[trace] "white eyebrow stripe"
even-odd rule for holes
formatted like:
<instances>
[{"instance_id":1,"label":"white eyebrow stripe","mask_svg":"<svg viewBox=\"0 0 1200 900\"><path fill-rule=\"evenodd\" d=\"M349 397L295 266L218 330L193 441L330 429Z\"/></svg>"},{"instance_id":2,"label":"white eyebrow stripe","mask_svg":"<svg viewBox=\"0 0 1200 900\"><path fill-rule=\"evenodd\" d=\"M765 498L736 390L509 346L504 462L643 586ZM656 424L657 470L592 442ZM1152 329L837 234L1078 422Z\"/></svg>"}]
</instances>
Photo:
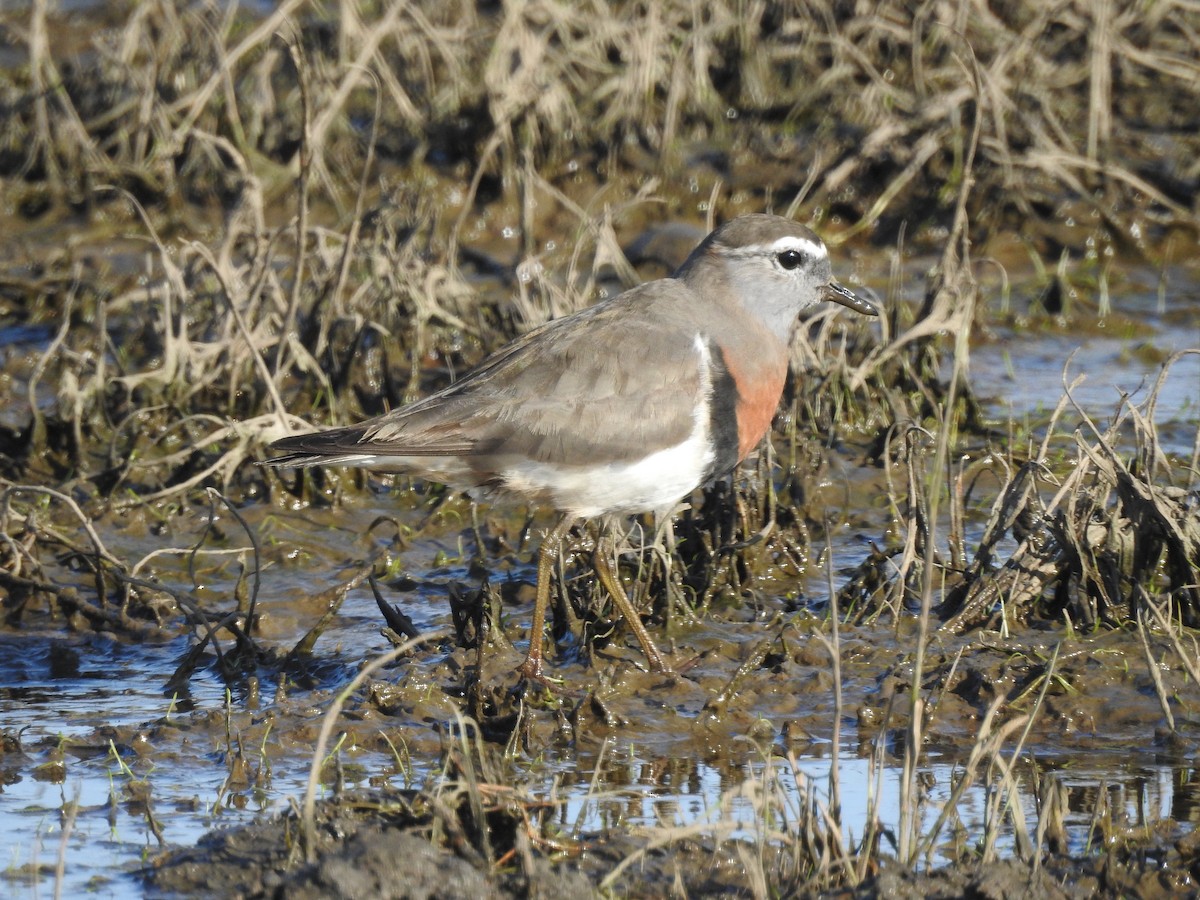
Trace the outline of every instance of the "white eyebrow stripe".
<instances>
[{"instance_id":1,"label":"white eyebrow stripe","mask_svg":"<svg viewBox=\"0 0 1200 900\"><path fill-rule=\"evenodd\" d=\"M770 246L770 252L776 253L791 249L796 250L806 255L816 258L827 257L828 253L823 244L814 242L799 236L790 235L779 238Z\"/></svg>"},{"instance_id":2,"label":"white eyebrow stripe","mask_svg":"<svg viewBox=\"0 0 1200 900\"><path fill-rule=\"evenodd\" d=\"M777 239L769 244L752 244L734 250L726 251L729 256L737 257L762 256L767 255L774 256L785 251L794 250L814 259L828 258L828 251L822 242L815 242L800 236L788 235Z\"/></svg>"}]
</instances>

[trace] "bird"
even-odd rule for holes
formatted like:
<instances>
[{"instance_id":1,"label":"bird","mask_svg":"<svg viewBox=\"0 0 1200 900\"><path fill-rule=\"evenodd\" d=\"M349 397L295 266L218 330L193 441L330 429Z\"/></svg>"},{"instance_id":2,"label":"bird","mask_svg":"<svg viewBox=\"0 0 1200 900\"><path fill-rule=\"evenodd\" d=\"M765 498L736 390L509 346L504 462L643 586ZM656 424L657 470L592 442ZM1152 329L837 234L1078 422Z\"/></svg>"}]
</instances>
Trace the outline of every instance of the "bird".
<instances>
[{"instance_id":1,"label":"bird","mask_svg":"<svg viewBox=\"0 0 1200 900\"><path fill-rule=\"evenodd\" d=\"M760 444L770 427L785 386L792 329L801 315L829 301L871 317L879 310L834 280L827 246L808 226L775 215L751 214L730 219L707 235L671 276L645 283L528 331L439 392L359 424L287 436L273 442L264 465L286 467L337 465L407 473L465 491L474 499L506 498L556 511L557 518L540 545L528 651L516 673L546 683L541 644L554 564L571 527L579 521L652 513L663 522L691 491L729 473ZM593 570L637 638L652 672L672 672L602 554L595 553Z\"/></svg>"}]
</instances>

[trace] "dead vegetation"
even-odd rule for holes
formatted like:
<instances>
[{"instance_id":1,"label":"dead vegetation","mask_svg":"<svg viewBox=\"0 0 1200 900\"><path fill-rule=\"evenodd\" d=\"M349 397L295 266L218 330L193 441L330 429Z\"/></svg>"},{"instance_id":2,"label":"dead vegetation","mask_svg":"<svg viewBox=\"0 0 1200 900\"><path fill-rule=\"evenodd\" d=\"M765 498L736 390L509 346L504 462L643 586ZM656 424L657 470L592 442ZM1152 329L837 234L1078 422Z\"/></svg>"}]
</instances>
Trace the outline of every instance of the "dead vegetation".
<instances>
[{"instance_id":1,"label":"dead vegetation","mask_svg":"<svg viewBox=\"0 0 1200 900\"><path fill-rule=\"evenodd\" d=\"M926 565L932 563L941 598L935 611L951 631L1021 629L1033 619L1065 617L1077 627L1117 626L1138 621L1149 605L1166 610L1188 628L1196 627L1200 585L1196 574L1200 551L1200 509L1196 502L1196 460L1174 461L1161 448L1154 419L1159 393L1180 354L1168 361L1150 395L1136 407L1127 398L1115 418L1102 429L1076 406L1087 426L1073 435L1061 435L1055 423L1074 401L1069 387L1040 444L1024 457L997 449L962 461L949 474L942 488L949 502L950 529L944 548L936 546L929 512L927 434L910 429L904 436L905 486L897 491L904 499L895 511L904 542L870 555L841 593L841 605L861 621L885 612L895 617L919 606ZM978 541L969 549L963 532L984 481L1000 481ZM1051 465L1051 456L1073 446L1075 459ZM1134 453L1117 450L1131 436Z\"/></svg>"},{"instance_id":2,"label":"dead vegetation","mask_svg":"<svg viewBox=\"0 0 1200 900\"><path fill-rule=\"evenodd\" d=\"M329 503L364 484L354 473L280 477L252 465L270 439L299 424L338 423L381 412L444 383L515 334L638 277L620 250L650 221L715 219L770 208L808 220L847 256L872 244L895 248L879 331L827 314L803 324L774 445L753 474L709 488L678 520L674 553L626 553L621 562L639 603L661 622L696 619L816 570L833 527L817 496L832 446L887 472L891 524L829 595L830 659L840 659L835 623L920 622L921 639L898 698L863 745L906 766L903 828L848 838L839 817L837 780L817 786L779 752L750 792L763 825L758 844L738 845L738 876L757 895L869 883L884 856L912 868L952 842L958 793L925 829L917 774L934 694L959 684L958 662L924 657L935 635L1015 634L1035 624L1139 629L1149 663L1195 675L1191 629L1200 624L1198 461L1166 454L1157 435L1156 399L1175 357L1148 398L1096 423L1070 397L1020 447L983 422L971 379L970 340L1009 314L1009 277L998 248L1015 245L1043 275L1030 308L1068 328L1106 316L1122 259L1168 267L1190 256L1197 234L1200 79L1195 11L1182 3L897 3L343 4L335 10L291 0L258 17L232 4L128 3L89 12L98 26L85 35L42 0L24 14L0 13L0 41L24 62L0 72L0 190L6 199L0 293L6 340L2 376L15 412L0 423L0 591L8 630L44 623L144 640L192 630L196 639L171 680L181 685L210 662L231 685L263 672L282 680L303 670L327 617L285 653L271 651L254 634L264 551L244 520L226 531L215 512L198 543L125 560L101 536L111 522L154 529L206 495L211 510ZM490 871L563 852L536 803L479 784L493 748L466 742L417 826ZM1040 819L1029 824L1013 805L1024 785L1016 760L1042 699L1025 686L975 701L981 723L958 785L986 782L994 789L980 858L993 858L1002 832L1035 867L1042 847L1065 849L1056 782L1039 785ZM601 591L561 572L557 630L587 634L585 656L613 636ZM468 689L473 733L510 741L528 712L519 697ZM501 638L494 588L460 597L458 641L479 651ZM612 859L605 890L625 890L633 864L697 836L668 830ZM470 529L478 560L527 554L529 521L518 535L490 523ZM329 591L326 615L388 561L388 548ZM179 571L233 573L218 601L196 598ZM905 261L914 250L938 257L920 301L912 304ZM726 685L729 697L781 652L773 634ZM1042 696L1054 686L1055 660L1032 667ZM493 847L480 819L501 821L509 843ZM1174 730L1170 690L1155 682L1160 705ZM1066 411L1085 420L1073 434L1059 425ZM1000 289L979 286L986 273L1000 272ZM1121 831L1099 811L1097 833Z\"/></svg>"},{"instance_id":3,"label":"dead vegetation","mask_svg":"<svg viewBox=\"0 0 1200 900\"><path fill-rule=\"evenodd\" d=\"M104 28L84 42L41 1L4 33L29 65L5 73L1 174L17 220L48 224L72 215L111 222L104 235L86 229L62 251L8 254L0 273L0 295L13 322L54 328L57 337L22 378L55 385L55 402L30 402L30 427L4 436L6 473L88 480L100 494L152 502L210 483L226 491L251 475L242 463L294 413L308 420L345 421L400 403L532 324L588 301L611 266L627 278L614 228L671 216L722 216L774 206L802 213L835 242L862 232L889 243L900 233L949 253L920 310L893 302L882 340L869 345L862 331L840 349L840 325L802 358L805 390L796 411L824 427L885 427L885 421L929 420L942 397L937 337L982 319L970 247L1013 229L1048 272L1069 256L1075 269L1106 275L1112 253L1133 250L1166 261L1195 230L1196 175L1181 162L1197 155L1181 97L1196 89L1193 37L1182 5L1016 6L1003 18L983 4L929 4L913 15L904 5L735 9L717 2L634 5L405 5L376 14L351 4L329 19L297 0L258 20L230 7L179 8L168 2L110 8ZM479 300L479 275L517 291L515 301ZM650 208L654 187L690 181L684 197ZM66 35L77 41L70 56L48 49ZM960 414L970 416L969 384L963 383Z\"/></svg>"}]
</instances>

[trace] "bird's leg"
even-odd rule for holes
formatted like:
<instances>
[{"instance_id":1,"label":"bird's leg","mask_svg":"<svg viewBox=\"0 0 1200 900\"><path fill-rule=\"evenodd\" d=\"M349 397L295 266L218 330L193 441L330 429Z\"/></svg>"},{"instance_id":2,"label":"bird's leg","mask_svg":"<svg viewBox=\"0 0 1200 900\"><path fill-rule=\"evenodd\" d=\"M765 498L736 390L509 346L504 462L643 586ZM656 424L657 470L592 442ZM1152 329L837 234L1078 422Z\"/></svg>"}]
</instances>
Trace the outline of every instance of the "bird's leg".
<instances>
[{"instance_id":1,"label":"bird's leg","mask_svg":"<svg viewBox=\"0 0 1200 900\"><path fill-rule=\"evenodd\" d=\"M670 673L671 670L656 647L641 620L639 615L630 602L618 578L609 563L604 540L598 540L593 558L593 567L602 585L614 602L634 633L640 644L652 671L660 673Z\"/></svg>"},{"instance_id":2,"label":"bird's leg","mask_svg":"<svg viewBox=\"0 0 1200 900\"><path fill-rule=\"evenodd\" d=\"M575 519L565 514L544 538L538 551L538 569L534 608L529 629L529 649L525 660L517 669L518 673L528 679L545 682L545 677L542 672L542 643L545 617L549 603L553 566L559 555L563 539Z\"/></svg>"},{"instance_id":3,"label":"bird's leg","mask_svg":"<svg viewBox=\"0 0 1200 900\"><path fill-rule=\"evenodd\" d=\"M675 508L666 508L655 513L655 525L654 540L651 548L652 552L658 555L663 568L663 578L666 595L666 608L665 621L668 634L674 620L677 595L676 587L672 575L672 571L675 552L675 536L672 513Z\"/></svg>"}]
</instances>

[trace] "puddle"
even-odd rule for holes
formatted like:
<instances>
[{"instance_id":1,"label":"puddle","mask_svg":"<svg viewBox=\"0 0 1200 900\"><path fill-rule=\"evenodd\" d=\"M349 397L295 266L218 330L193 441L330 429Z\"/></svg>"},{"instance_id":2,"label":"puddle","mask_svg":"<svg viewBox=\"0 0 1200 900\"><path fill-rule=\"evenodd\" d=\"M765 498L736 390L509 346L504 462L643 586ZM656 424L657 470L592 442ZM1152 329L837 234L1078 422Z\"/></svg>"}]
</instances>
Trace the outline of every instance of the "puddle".
<instances>
[{"instance_id":1,"label":"puddle","mask_svg":"<svg viewBox=\"0 0 1200 900\"><path fill-rule=\"evenodd\" d=\"M841 233L834 272L881 291L895 280L919 304L929 261L966 213L984 305L970 351L969 384L988 422L962 452L964 522L932 503L947 582L961 576L950 534L979 543L993 496L1045 430L1066 382L1100 428L1126 396L1137 404L1152 390L1164 359L1200 347L1200 271L1196 258L1195 23L1182 24L1177 5L1081 4L1037 30L1038 4L960 4L953 29L926 15L951 4L832 4L800 29L781 27L775 4L613 4L612 16L559 4L365 5L362 17L328 15L323 6L251 0L249 4L98 4L95 0L15 0L0 14L0 70L10 139L0 148L0 475L42 483L65 495L24 497L19 515L0 506L0 896L143 897L136 873L214 830L288 810L301 798L325 713L365 663L391 647L367 584L337 593L370 559L387 563L381 592L424 633L450 629L451 585L480 590L479 533L502 634L480 656L451 642L426 644L345 699L322 776L351 790L438 784L468 707L502 721L514 706L513 752L502 760L503 780L545 803L533 814L582 842L617 831L640 851L663 827L780 846L796 830L812 789L829 804L835 746L841 828L848 844L875 829L884 858L901 830L904 745L914 692L929 700L913 784L919 792L918 834L954 799L953 816L920 866L976 858L999 786L1031 830L1059 802L1067 886L1122 830L1158 829L1177 871L1200 873L1200 685L1192 630L1134 628L1142 583L1111 559L1093 559L1087 622L1030 615L1019 633L942 628L915 679L913 618L844 625L834 676L827 626L830 592L852 582L863 598L897 585L895 604L912 607L923 586L896 578L901 545L917 560L920 476L839 445L827 455L794 447L797 470L811 465L779 508L797 546L750 539L732 549L715 530L709 558L733 571L730 590L687 587L711 605L652 625L677 668L675 680L639 669L643 662L627 633L581 602L575 630L551 653L558 700L534 687L517 704L508 679L527 642L534 572L517 514L472 510L451 499L433 517L431 494L373 487L285 512L277 496L240 495L260 556L238 520L199 483L238 484L209 452L265 432L220 433L273 407L261 388L322 368L315 405L395 403L412 385L461 371L488 337L563 311L584 284L594 297L625 272L616 242L641 231L649 267L690 246L689 221L773 208ZM138 644L102 634L103 618L70 609L62 594L97 596L73 501L95 515L100 541L138 574L185 593L206 611L229 610L254 592L255 641L236 677L222 678L210 646L179 691L166 687L199 641L185 628ZM1136 557L1148 542L1186 543L1152 515L1196 508L1200 353L1182 355L1156 395L1160 447L1181 461L1160 505L1121 506L1111 496L1071 521L1092 556ZM1010 559L1038 506L1015 489L996 517L1004 536L980 554L977 574ZM959 796L977 739L998 697L1011 732ZM942 399L915 375L896 408L872 411L876 424L927 415ZM1058 263L1074 313L1061 319L1038 308L1039 280ZM157 490L168 477L189 490L114 515L98 497ZM336 604L310 660L281 661ZM1143 579L1180 586L1194 557ZM1018 854L1021 834L1003 817L996 849ZM1070 446L1082 415L1067 409L1054 448ZM818 406L831 424L847 402L836 386ZM1038 583L1070 593L1058 556ZM1063 471L1027 473L1040 500ZM888 251L870 239L892 239L907 254L893 273ZM855 342L835 324L822 333L843 350ZM1111 287L1112 310L1097 309L1100 278ZM987 99L963 61L989 74ZM1017 119L978 114L987 107L1021 109Z\"/></svg>"},{"instance_id":2,"label":"puddle","mask_svg":"<svg viewBox=\"0 0 1200 900\"><path fill-rule=\"evenodd\" d=\"M727 838L752 841L768 828L794 828L805 802L796 773L816 787L820 803L829 804L828 787L832 762L827 756L799 756L794 772L782 759L746 761L731 767L718 767L702 762L645 758L613 746L609 752L621 758L618 772L592 783L593 793L558 789L563 808L557 820L565 833L598 833L610 828L689 826L707 822ZM1041 762L1038 775L1061 783L1068 795L1067 846L1070 853L1088 853L1098 838L1092 830L1096 793L1104 791L1119 817L1131 827L1173 817L1187 822L1199 812L1195 770L1158 764L1149 754L1145 759L1110 759L1106 765L1067 765L1060 770ZM859 841L873 822L875 829L894 834L900 829L902 779L900 767L891 764L880 769L852 749L838 760L839 797L843 816L843 835L848 847ZM957 760L917 768L925 805L919 832L926 835L951 794L963 768ZM988 792L977 786L967 789L957 804L959 831L965 841L976 840L986 827ZM777 794L786 821L764 822L756 799L765 793ZM1031 831L1037 824L1036 800L1025 792L1018 798ZM1002 856L1014 852L1013 830L1006 823L996 844ZM595 761L581 756L573 770L594 775ZM954 861L948 854L937 854L933 863ZM949 839L944 850L955 846Z\"/></svg>"},{"instance_id":3,"label":"puddle","mask_svg":"<svg viewBox=\"0 0 1200 900\"><path fill-rule=\"evenodd\" d=\"M129 646L95 635L69 642L23 635L20 640L0 640L0 683L14 686L0 691L0 722L7 736L18 736L24 752L9 752L0 759L5 774L0 805L0 829L6 836L4 858L7 896L50 896L55 890L54 870L64 830L63 813L75 801L80 805L68 835L62 896L141 896L136 884L124 874L160 848L145 819L128 811L124 786L132 777L151 779L154 809L166 841L190 845L221 818L207 813L224 778L222 767L202 764L212 750L205 735L184 766L159 766L147 754L155 740L145 734L158 721L189 718L186 705L163 693L163 680L186 648L185 641ZM190 705L203 710L220 710L224 703L224 686L202 673L192 680ZM32 883L27 874L35 866L40 874Z\"/></svg>"},{"instance_id":4,"label":"puddle","mask_svg":"<svg viewBox=\"0 0 1200 900\"><path fill-rule=\"evenodd\" d=\"M1153 388L1168 357L1181 351L1200 351L1200 317L1175 307L1172 315L1164 314L1155 295L1145 293L1122 296L1115 313L1105 325L1087 332L1048 328L997 328L993 339L971 347L970 382L996 420L1023 425L1042 423L1063 397L1065 388L1082 375L1084 379L1070 390L1075 402L1101 427L1115 413L1125 395L1134 405L1142 405ZM1185 353L1174 362L1158 394L1156 419L1165 450L1182 455L1190 454L1195 436L1195 423L1200 416L1200 352ZM1063 421L1072 427L1082 421L1073 408L1068 407ZM1182 303L1195 305L1196 299L1185 299Z\"/></svg>"},{"instance_id":5,"label":"puddle","mask_svg":"<svg viewBox=\"0 0 1200 900\"><path fill-rule=\"evenodd\" d=\"M304 747L296 746L272 760L267 781L255 788L227 786L228 769L218 720L225 705L217 686L195 678L194 711L164 715L169 702L151 687L158 676L153 653L139 670L133 650L110 654L107 663L121 688L80 687L78 682L47 680L21 697L0 700L0 714L8 727L19 731L35 759L60 735L85 743L68 753L65 778L59 781L19 774L5 783L0 826L9 836L6 863L7 896L49 896L55 889L54 869L63 835L62 810L75 801L79 805L66 841L63 896L142 897L142 885L129 874L154 859L164 848L126 786L134 778L151 784L153 814L165 846L191 846L208 830L246 824L259 814L282 811L302 793L308 762ZM779 757L768 763L749 737L715 763L613 738L598 746L563 755L543 754L523 788L528 797L548 802L560 833L585 840L609 830L710 825L722 838L754 840L774 831L795 829L805 803L795 775ZM1060 780L1068 796L1065 832L1070 853L1091 853L1100 837L1093 829L1096 794L1105 792L1117 819L1134 827L1169 817L1182 822L1200 817L1200 779L1192 765L1167 765L1147 754L1039 759L1039 778ZM894 836L900 826L901 770L895 759L880 768L861 755L846 728L838 766L844 838L849 844L861 838L870 826ZM414 760L412 769L382 780L379 773L395 770L388 755L350 748L345 751L345 787L379 788L385 781L405 787L435 778L430 759ZM930 828L962 773L962 760L934 752L917 773L923 799L922 834ZM966 852L984 830L989 793L975 784L957 801L955 825L931 863L951 861L951 852ZM812 782L820 802L828 804L829 746L826 742L797 755L797 771ZM145 724L152 753L117 746L121 762L97 739L97 728ZM1031 832L1037 826L1037 804L1030 791L1030 765L1018 765L1024 790L1018 799ZM778 798L771 821L764 822L758 801L767 792ZM1014 835L1006 824L995 845L1003 855L1013 851ZM231 714L235 733L246 719L243 712ZM178 765L154 763L159 756L178 758ZM27 876L33 865L41 872L35 881Z\"/></svg>"},{"instance_id":6,"label":"puddle","mask_svg":"<svg viewBox=\"0 0 1200 900\"><path fill-rule=\"evenodd\" d=\"M67 833L62 891L65 896L136 897L144 888L131 874L170 847L193 845L207 830L244 824L263 813L282 811L302 795L321 714L362 662L388 649L373 595L366 587L352 590L317 646L319 689L290 684L284 700L266 683L228 699L221 680L203 667L189 679L187 696L172 697L163 687L190 645L188 638L133 647L99 636L23 635L0 642L0 725L22 747L4 755L0 828L7 836L5 887L11 897L53 894L67 806L80 804ZM676 647L700 649L695 667L670 691L639 675L610 704L621 724L606 738L541 751L524 774L526 791L551 803L561 832L582 836L616 828L713 825L714 833L752 839L765 828L756 802L770 786L784 818L804 806L794 776L779 757L767 762L766 748L786 749L788 733L810 736L797 750L797 768L827 801L834 706L826 652L797 628L790 640L798 657L751 679L721 723L708 727L704 703L725 685L766 628L778 635L799 608L786 594L822 599L827 593L824 568L812 566L805 580L747 605L719 610L672 633ZM394 543L428 515L416 499L380 487L335 511L243 509L264 550L258 606L262 639L285 652L325 609L321 592L341 585L357 563L384 549L409 580L405 590L384 590L422 632L449 626L446 584L479 585L467 562L474 551L466 504L448 507L446 524L415 541ZM1122 391L1145 394L1166 354L1200 346L1200 323L1161 316L1152 293L1122 297L1119 313L1127 322L1079 336L1052 329L995 329L994 337L972 348L971 381L998 420L1041 421L1060 398L1063 360L1090 377L1074 396L1100 422L1108 416ZM1087 853L1097 840L1091 819L1099 791L1127 823L1199 819L1197 778L1193 765L1148 751L1115 755L1103 748L1142 745L1158 716L1146 701L1147 682L1130 662L1102 703L1141 711L1105 735L1088 734L1070 712L1052 708L1024 759L1018 801L1031 828L1038 822L1033 783L1058 779L1067 795L1066 839L1072 852ZM843 635L844 710L838 766L845 840L858 840L872 823L890 833L898 829L902 771L894 755L876 770L869 754L875 734L860 711L876 703L881 677L907 650L906 639L889 630L847 629ZM389 714L351 704L351 740L339 749L346 787L417 786L437 777L439 730L451 725L458 700L438 693L457 660L449 650L388 671L384 680L425 679L429 705ZM155 558L155 570L205 601L232 597L245 556L240 528L218 510L227 545L221 557L202 554L197 582L189 574L188 554L198 541L209 511L199 504L171 521L173 532L148 540L142 527L115 528L103 538L118 555L132 559L172 546L183 549ZM968 704L962 721L948 713L941 750L932 747L919 774L927 828L955 786L978 721ZM1167 449L1187 455L1196 436L1200 354L1179 359L1158 400ZM850 458L830 459L829 506L873 523L880 514L853 506L878 489ZM980 839L989 793L981 780L959 799L954 832L933 862ZM860 529L847 525L834 536L835 581L868 552ZM534 579L529 548L488 563L492 583ZM504 611L521 636L529 609L524 604ZM1007 824L996 846L1011 853L1015 838ZM400 764L379 735L410 752ZM1137 660L1141 651L1130 643L1115 656ZM1181 703L1197 689L1180 686ZM150 817L139 786L148 786Z\"/></svg>"}]
</instances>

